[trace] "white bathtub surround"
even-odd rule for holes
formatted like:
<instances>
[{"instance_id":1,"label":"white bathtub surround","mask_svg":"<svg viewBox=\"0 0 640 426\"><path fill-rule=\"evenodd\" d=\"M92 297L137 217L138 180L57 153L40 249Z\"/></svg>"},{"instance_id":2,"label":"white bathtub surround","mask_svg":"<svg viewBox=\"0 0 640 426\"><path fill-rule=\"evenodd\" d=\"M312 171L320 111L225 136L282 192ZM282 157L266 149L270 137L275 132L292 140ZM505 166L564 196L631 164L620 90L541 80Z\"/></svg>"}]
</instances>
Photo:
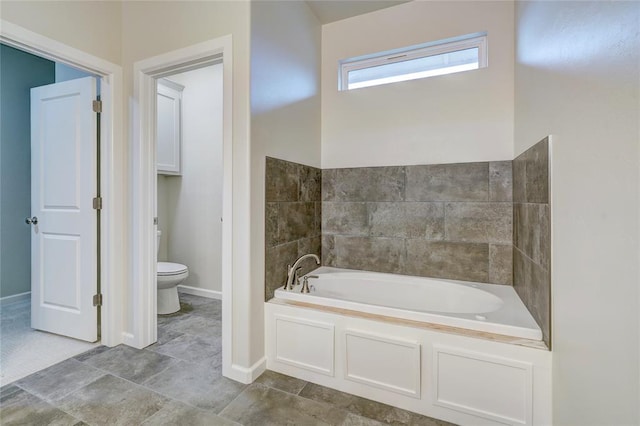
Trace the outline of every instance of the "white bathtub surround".
<instances>
[{"instance_id":1,"label":"white bathtub surround","mask_svg":"<svg viewBox=\"0 0 640 426\"><path fill-rule=\"evenodd\" d=\"M479 331L475 324L526 334L533 333L540 339L540 330L510 287L429 279L322 267L310 273L320 278L310 278L311 294L301 294L298 286L292 292L276 291L275 298L265 304L267 368L279 372L346 392L461 425L551 425L551 355L542 342ZM472 320L481 315L485 320ZM461 327L468 327L467 336ZM448 321L458 325L449 327Z\"/></svg>"},{"instance_id":2,"label":"white bathtub surround","mask_svg":"<svg viewBox=\"0 0 640 426\"><path fill-rule=\"evenodd\" d=\"M311 292L307 294L300 293L301 286L296 286L293 291L276 290L275 297L310 304L333 307L383 316L448 326L533 340L542 340L542 332L511 286L498 285L360 271L327 267L321 267L308 274L320 277L309 279Z\"/></svg>"}]
</instances>

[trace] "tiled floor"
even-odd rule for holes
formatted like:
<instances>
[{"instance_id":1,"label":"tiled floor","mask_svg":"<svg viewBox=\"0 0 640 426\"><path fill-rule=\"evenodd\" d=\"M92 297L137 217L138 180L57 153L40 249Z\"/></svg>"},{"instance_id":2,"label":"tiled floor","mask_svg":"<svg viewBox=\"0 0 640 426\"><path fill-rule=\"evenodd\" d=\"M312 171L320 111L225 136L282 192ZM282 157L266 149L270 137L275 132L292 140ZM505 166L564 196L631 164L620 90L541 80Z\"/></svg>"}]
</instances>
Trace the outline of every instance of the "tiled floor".
<instances>
[{"instance_id":1,"label":"tiled floor","mask_svg":"<svg viewBox=\"0 0 640 426\"><path fill-rule=\"evenodd\" d=\"M98 345L31 329L31 302L30 297L0 306L0 385L5 385L47 367L86 351Z\"/></svg>"},{"instance_id":2,"label":"tiled floor","mask_svg":"<svg viewBox=\"0 0 640 426\"><path fill-rule=\"evenodd\" d=\"M268 371L251 385L244 385L221 376L221 307L219 301L187 295L180 295L185 308L183 313L159 319L158 342L142 351L122 345L114 348L99 347L41 371L0 389L0 424L5 425L99 425L106 424L129 425L342 425L449 425L443 422L293 378Z\"/></svg>"}]
</instances>

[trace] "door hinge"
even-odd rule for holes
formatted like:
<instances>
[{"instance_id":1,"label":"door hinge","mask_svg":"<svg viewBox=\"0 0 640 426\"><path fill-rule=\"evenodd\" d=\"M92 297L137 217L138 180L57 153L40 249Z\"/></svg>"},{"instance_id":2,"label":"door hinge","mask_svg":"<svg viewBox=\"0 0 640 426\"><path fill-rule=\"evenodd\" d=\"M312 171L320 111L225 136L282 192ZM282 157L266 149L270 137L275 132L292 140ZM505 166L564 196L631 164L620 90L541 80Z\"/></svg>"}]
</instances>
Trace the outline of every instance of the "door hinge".
<instances>
[{"instance_id":1,"label":"door hinge","mask_svg":"<svg viewBox=\"0 0 640 426\"><path fill-rule=\"evenodd\" d=\"M93 111L97 113L101 113L102 111L102 101L98 100L94 100L93 103Z\"/></svg>"},{"instance_id":2,"label":"door hinge","mask_svg":"<svg viewBox=\"0 0 640 426\"><path fill-rule=\"evenodd\" d=\"M102 300L103 302L102 294L97 294L93 296L93 305L94 307L98 306L102 306Z\"/></svg>"},{"instance_id":3,"label":"door hinge","mask_svg":"<svg viewBox=\"0 0 640 426\"><path fill-rule=\"evenodd\" d=\"M93 209L97 210L101 210L102 208L102 197L94 197L93 200Z\"/></svg>"}]
</instances>

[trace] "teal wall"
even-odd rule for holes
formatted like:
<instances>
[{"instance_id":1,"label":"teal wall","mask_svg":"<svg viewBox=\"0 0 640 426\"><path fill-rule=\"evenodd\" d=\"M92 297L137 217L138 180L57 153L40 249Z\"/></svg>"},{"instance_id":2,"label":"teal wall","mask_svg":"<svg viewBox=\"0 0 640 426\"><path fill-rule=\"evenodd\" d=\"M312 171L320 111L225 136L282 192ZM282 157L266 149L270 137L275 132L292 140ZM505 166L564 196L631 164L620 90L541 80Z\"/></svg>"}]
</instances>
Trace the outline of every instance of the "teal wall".
<instances>
[{"instance_id":1,"label":"teal wall","mask_svg":"<svg viewBox=\"0 0 640 426\"><path fill-rule=\"evenodd\" d=\"M31 285L30 260L30 227L23 221L30 213L30 88L55 83L55 63L0 44L0 298L30 291Z\"/></svg>"},{"instance_id":2,"label":"teal wall","mask_svg":"<svg viewBox=\"0 0 640 426\"><path fill-rule=\"evenodd\" d=\"M71 80L87 77L93 75L84 71L77 69L65 64L61 63L55 63L55 83Z\"/></svg>"}]
</instances>

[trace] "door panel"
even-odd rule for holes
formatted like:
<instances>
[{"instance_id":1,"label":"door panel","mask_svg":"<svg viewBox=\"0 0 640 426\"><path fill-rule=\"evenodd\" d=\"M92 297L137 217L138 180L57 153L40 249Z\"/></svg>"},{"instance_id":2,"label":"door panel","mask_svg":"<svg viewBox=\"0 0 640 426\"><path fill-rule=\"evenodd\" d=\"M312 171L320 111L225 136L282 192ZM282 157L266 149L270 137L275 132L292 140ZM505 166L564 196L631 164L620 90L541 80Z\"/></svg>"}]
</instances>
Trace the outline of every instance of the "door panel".
<instances>
[{"instance_id":1,"label":"door panel","mask_svg":"<svg viewBox=\"0 0 640 426\"><path fill-rule=\"evenodd\" d=\"M91 202L97 191L97 116L91 106L96 97L96 81L94 76L31 89L32 209L31 215L37 217L38 223L32 227L32 328L93 342L97 340L97 316L98 308L93 306L93 297L97 288L97 215Z\"/></svg>"}]
</instances>

